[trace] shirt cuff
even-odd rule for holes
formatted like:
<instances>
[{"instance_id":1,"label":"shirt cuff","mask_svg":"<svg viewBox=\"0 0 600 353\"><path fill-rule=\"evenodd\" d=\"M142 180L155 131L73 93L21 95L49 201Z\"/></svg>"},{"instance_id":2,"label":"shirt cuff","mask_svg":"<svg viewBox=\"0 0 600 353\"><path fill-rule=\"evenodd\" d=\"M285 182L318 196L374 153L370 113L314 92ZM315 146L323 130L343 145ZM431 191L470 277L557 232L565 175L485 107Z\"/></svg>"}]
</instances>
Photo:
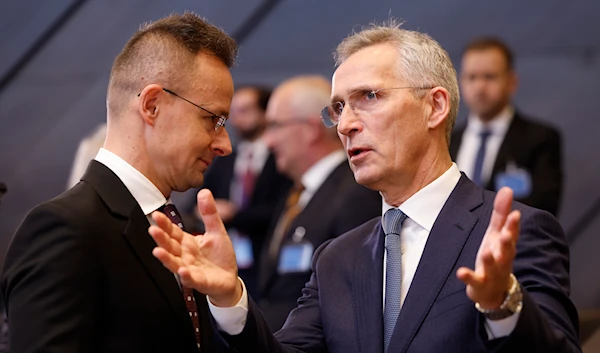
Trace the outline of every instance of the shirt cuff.
<instances>
[{"instance_id":1,"label":"shirt cuff","mask_svg":"<svg viewBox=\"0 0 600 353\"><path fill-rule=\"evenodd\" d=\"M212 304L208 297L206 296L210 311L217 324L218 329L232 336L240 334L243 330L246 323L248 312L248 294L244 283L242 279L238 277L239 280L242 286L243 291L242 296L237 304L232 307L219 307Z\"/></svg>"},{"instance_id":2,"label":"shirt cuff","mask_svg":"<svg viewBox=\"0 0 600 353\"><path fill-rule=\"evenodd\" d=\"M510 335L515 328L517 324L518 320L520 316L520 311L519 311L506 318L498 320L493 320L485 319L485 326L489 341L490 340L506 337Z\"/></svg>"}]
</instances>

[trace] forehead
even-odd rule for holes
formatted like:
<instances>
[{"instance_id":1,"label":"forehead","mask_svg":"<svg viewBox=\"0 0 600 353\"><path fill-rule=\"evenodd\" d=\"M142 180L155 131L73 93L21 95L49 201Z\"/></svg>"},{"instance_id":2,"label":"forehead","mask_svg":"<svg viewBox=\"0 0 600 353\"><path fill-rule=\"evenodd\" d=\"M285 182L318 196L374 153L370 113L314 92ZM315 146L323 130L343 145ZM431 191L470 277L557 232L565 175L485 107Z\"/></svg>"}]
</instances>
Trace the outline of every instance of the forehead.
<instances>
[{"instance_id":1,"label":"forehead","mask_svg":"<svg viewBox=\"0 0 600 353\"><path fill-rule=\"evenodd\" d=\"M257 103L258 94L257 94L256 90L255 90L251 88L242 88L234 92L233 98L233 102L246 105L247 104L252 104Z\"/></svg>"},{"instance_id":2,"label":"forehead","mask_svg":"<svg viewBox=\"0 0 600 353\"><path fill-rule=\"evenodd\" d=\"M396 83L400 80L398 73L398 64L399 54L396 48L391 44L378 44L361 49L348 57L338 68L333 75L332 84L332 100L338 100L337 98L343 97L358 89L367 88L381 88Z\"/></svg>"},{"instance_id":3,"label":"forehead","mask_svg":"<svg viewBox=\"0 0 600 353\"><path fill-rule=\"evenodd\" d=\"M462 61L462 71L466 71L482 69L497 70L505 69L507 65L506 59L501 51L496 48L491 48L487 49L480 49L467 51L463 56Z\"/></svg>"},{"instance_id":4,"label":"forehead","mask_svg":"<svg viewBox=\"0 0 600 353\"><path fill-rule=\"evenodd\" d=\"M201 52L198 54L195 67L195 72L193 85L196 98L194 101L218 114L228 114L234 90L233 80L230 72L227 66L215 56L207 54Z\"/></svg>"},{"instance_id":5,"label":"forehead","mask_svg":"<svg viewBox=\"0 0 600 353\"><path fill-rule=\"evenodd\" d=\"M294 94L293 87L284 84L284 85L279 87L274 91L269 100L267 107L266 118L270 121L275 120L279 121L288 119L295 113L292 105L292 101Z\"/></svg>"}]
</instances>

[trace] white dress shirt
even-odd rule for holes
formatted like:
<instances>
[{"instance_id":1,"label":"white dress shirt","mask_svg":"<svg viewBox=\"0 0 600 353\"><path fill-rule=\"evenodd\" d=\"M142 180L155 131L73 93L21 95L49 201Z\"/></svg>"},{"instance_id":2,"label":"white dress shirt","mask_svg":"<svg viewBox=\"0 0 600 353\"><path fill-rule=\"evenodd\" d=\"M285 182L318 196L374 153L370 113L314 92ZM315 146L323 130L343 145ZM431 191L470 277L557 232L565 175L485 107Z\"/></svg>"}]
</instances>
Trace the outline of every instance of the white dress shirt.
<instances>
[{"instance_id":1,"label":"white dress shirt","mask_svg":"<svg viewBox=\"0 0 600 353\"><path fill-rule=\"evenodd\" d=\"M257 176L263 169L269 154L268 146L266 144L263 139L260 138L254 141L243 141L239 142L236 151L236 158L234 168L235 174L243 174L249 167ZM247 157L252 156L251 159Z\"/></svg>"},{"instance_id":2,"label":"white dress shirt","mask_svg":"<svg viewBox=\"0 0 600 353\"><path fill-rule=\"evenodd\" d=\"M115 173L132 195L141 208L151 225L155 224L151 217L151 213L167 203L171 203L170 200L167 200L157 187L147 178L140 172L120 157L113 153L103 148L101 148L95 158L95 160L103 164L108 168Z\"/></svg>"},{"instance_id":3,"label":"white dress shirt","mask_svg":"<svg viewBox=\"0 0 600 353\"><path fill-rule=\"evenodd\" d=\"M471 179L473 178L475 160L479 151L481 142L480 133L485 130L489 130L491 134L488 138L486 144L486 150L483 162L481 179L484 186L489 182L498 153L507 131L514 116L514 110L511 106L507 106L501 113L489 122L484 124L477 116L471 115L468 118L467 125L462 137L460 148L457 154L456 163L460 169Z\"/></svg>"},{"instance_id":4,"label":"white dress shirt","mask_svg":"<svg viewBox=\"0 0 600 353\"><path fill-rule=\"evenodd\" d=\"M401 232L402 262L402 285L400 301L402 306L411 284L430 232L441 210L460 179L460 172L455 163L441 176L406 200L399 208L403 212L408 216L403 225ZM210 310L217 323L219 329L231 335L240 334L244 327L248 310L248 296L244 287L242 297L236 306L229 308L219 308L209 303ZM496 321L486 320L486 331L490 339L508 336L516 326L520 313L516 313L505 319ZM384 253L383 290L384 300L385 302L385 266L386 254ZM384 202L382 213L393 207Z\"/></svg>"}]
</instances>

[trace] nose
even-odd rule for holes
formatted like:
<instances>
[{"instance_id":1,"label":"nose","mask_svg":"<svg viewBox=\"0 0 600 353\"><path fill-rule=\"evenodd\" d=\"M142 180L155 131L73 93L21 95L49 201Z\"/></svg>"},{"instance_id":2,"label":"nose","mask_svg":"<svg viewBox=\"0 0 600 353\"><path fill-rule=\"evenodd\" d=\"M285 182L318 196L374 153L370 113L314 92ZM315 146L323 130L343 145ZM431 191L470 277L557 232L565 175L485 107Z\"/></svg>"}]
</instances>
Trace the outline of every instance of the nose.
<instances>
[{"instance_id":1,"label":"nose","mask_svg":"<svg viewBox=\"0 0 600 353\"><path fill-rule=\"evenodd\" d=\"M346 104L346 107L342 110L342 114L340 115L339 120L337 127L338 133L342 135L348 136L355 132L359 131L361 128L360 118L358 116L350 106Z\"/></svg>"},{"instance_id":2,"label":"nose","mask_svg":"<svg viewBox=\"0 0 600 353\"><path fill-rule=\"evenodd\" d=\"M217 133L215 137L213 138L211 147L215 154L219 156L226 156L232 154L232 147L230 139L227 131L225 127L222 127Z\"/></svg>"}]
</instances>

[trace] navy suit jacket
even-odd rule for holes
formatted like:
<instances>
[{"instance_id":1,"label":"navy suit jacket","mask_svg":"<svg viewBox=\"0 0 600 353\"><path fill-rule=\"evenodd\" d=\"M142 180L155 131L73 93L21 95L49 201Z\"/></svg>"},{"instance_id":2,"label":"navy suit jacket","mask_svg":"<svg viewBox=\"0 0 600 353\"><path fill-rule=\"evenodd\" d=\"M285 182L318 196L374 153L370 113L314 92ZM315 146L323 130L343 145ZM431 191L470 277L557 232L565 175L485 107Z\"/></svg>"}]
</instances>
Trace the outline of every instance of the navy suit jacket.
<instances>
[{"instance_id":1,"label":"navy suit jacket","mask_svg":"<svg viewBox=\"0 0 600 353\"><path fill-rule=\"evenodd\" d=\"M485 321L465 292L465 285L456 278L456 270L462 266L474 267L476 255L490 219L495 194L481 189L463 175L435 221L398 320L389 348L389 352L431 353L444 352L581 352L578 344L577 312L569 298L569 264L568 249L563 231L555 218L548 213L517 203L513 206L522 212L521 231L513 270L524 291L523 306L516 328L508 337L489 341L484 326ZM304 289L297 308L292 311L285 325L275 336L271 335L254 303L250 302L250 310L245 328L240 335L226 337L238 352L292 352L383 353L383 270L384 236L379 217L337 238L323 244L316 253L313 260L314 273Z\"/></svg>"}]
</instances>

